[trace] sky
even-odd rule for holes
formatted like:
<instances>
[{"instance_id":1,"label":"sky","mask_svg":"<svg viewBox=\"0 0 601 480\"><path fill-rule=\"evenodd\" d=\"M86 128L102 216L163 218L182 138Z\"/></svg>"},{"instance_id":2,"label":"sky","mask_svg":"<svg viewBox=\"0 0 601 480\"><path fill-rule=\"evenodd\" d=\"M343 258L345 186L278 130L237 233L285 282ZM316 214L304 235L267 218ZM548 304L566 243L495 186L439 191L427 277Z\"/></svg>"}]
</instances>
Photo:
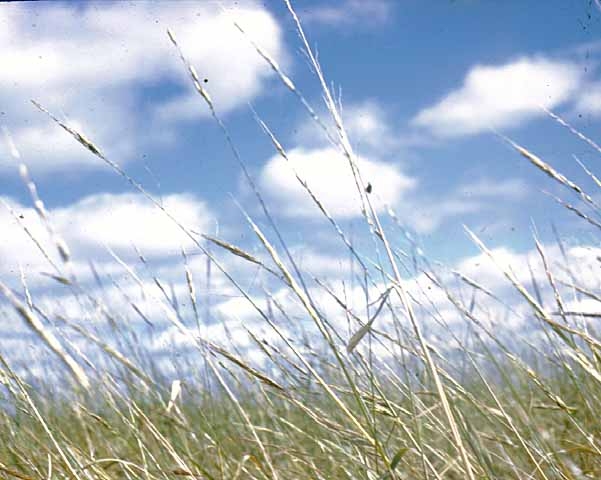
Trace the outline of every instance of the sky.
<instances>
[{"instance_id":1,"label":"sky","mask_svg":"<svg viewBox=\"0 0 601 480\"><path fill-rule=\"evenodd\" d=\"M191 231L213 235L256 253L261 250L245 218L245 213L266 229L269 224L225 137L201 99L165 30L171 29L186 59L193 65L287 245L309 269L327 278L344 276L348 254L296 180L291 165L306 180L336 220L358 244L371 245L348 164L252 45L256 44L279 64L329 129L333 130L319 85L283 1L262 2L16 2L0 7L0 199L0 280L18 290L24 275L42 299L60 298L47 261L22 229L24 225L40 239L62 238L72 251L72 266L83 283L93 281L90 262L109 276L122 274L116 257L135 260L140 254L176 288L183 289L181 248L191 252L190 265L206 276L206 263L189 239L146 198L31 103L36 100L60 120L85 135ZM466 225L488 246L519 266L534 249L533 232L551 249L555 248L553 226L574 255L589 260L596 257L596 230L551 199L545 191L581 207L580 200L521 157L504 136L530 150L599 200L595 184L575 159L595 172L600 152L551 118L544 109L549 109L594 141L601 125L601 6L594 0L505 1L443 0L437 2L372 0L297 1L293 3L340 108L362 175L373 186L373 204L393 231L391 238L406 247L408 234L428 258L453 267L480 264L481 252L464 230ZM232 295L232 287L221 277L210 286L215 306L244 315L244 306ZM47 211L51 232L34 211L33 199L19 169L25 164ZM224 255L224 263L237 271L247 286L253 284L256 271ZM263 120L289 154L290 164L280 158L257 119ZM395 226L387 213L391 208L402 228Z\"/></svg>"}]
</instances>

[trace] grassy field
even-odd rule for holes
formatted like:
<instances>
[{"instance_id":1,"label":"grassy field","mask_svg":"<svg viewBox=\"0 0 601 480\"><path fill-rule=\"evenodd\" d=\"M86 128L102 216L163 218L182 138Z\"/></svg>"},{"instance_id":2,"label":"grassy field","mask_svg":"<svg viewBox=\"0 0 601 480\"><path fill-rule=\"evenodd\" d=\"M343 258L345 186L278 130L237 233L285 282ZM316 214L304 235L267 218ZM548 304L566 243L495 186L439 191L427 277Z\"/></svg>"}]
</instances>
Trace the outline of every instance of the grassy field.
<instances>
[{"instance_id":1,"label":"grassy field","mask_svg":"<svg viewBox=\"0 0 601 480\"><path fill-rule=\"evenodd\" d=\"M253 304L257 319L270 334L269 341L249 329L250 346L243 350L211 341L190 327L200 316L193 272L185 269L191 322L169 301L161 301L166 321L188 339L186 357L167 360L179 377L165 374L162 362L142 350L131 330L116 323L110 306L83 289L69 272L70 256L58 237L49 248L58 249L62 260L56 279L75 296L95 305L94 315L110 326L111 340L56 313L51 319L26 295L20 296L0 281L0 293L51 352L48 362L65 374L62 383L19 373L9 356L0 357L0 477L24 479L366 479L601 479L601 343L595 330L596 316L568 310L568 299L601 300L568 257L548 258L548 248L532 238L547 283L528 282L499 260L498 269L516 298L512 306L495 299L496 310L528 318L532 332L503 332L497 323L506 318L478 305L496 294L465 276L446 273L418 255L406 255L385 226L395 227L394 217L381 215L373 204L371 188L362 177L337 104L291 8L301 40L316 73L331 119L321 121L288 77L265 52L260 51L296 101L300 101L349 162L363 206L363 217L377 253L357 252L347 234L305 183L300 182L321 212L364 286L359 288L369 300L368 317L353 310L340 292L299 270L287 248L248 217L248 227L263 250L261 257L213 236L198 237L182 225L178 225L219 270L219 255L230 255L263 269L294 301L294 315L280 297L265 292L266 302ZM78 141L177 223L177 219L89 139L45 112ZM533 153L507 139L517 155L579 196L584 204L596 206L588 195ZM245 168L204 84L181 56L200 99L211 111L245 174ZM90 346L95 356L76 355L78 348L65 348L67 338L48 326L59 322ZM432 297L442 298L462 325L445 321L445 314L424 307ZM342 320L329 317L321 310L317 298L330 298L340 309ZM284 160L288 154L264 123L264 132ZM595 228L600 225L574 205L563 205ZM474 234L467 232L486 258L498 260ZM256 299L236 282L236 272L227 272L240 294L252 302ZM406 279L417 275L429 286L421 293ZM291 329L299 316L303 319L303 329ZM457 282L471 295L459 295ZM262 361L245 356L254 350ZM42 207L39 218L49 222ZM177 38L168 34L177 50ZM565 248L558 239L557 252ZM139 281L130 269L131 281Z\"/></svg>"}]
</instances>

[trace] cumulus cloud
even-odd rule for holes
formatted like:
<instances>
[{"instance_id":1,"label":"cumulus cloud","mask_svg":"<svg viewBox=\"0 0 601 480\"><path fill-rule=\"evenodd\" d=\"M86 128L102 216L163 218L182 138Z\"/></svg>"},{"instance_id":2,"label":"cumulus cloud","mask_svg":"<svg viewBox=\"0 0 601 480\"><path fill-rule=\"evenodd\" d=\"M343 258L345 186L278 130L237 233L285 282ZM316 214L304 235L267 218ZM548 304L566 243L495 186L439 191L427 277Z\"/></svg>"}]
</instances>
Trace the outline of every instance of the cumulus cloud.
<instances>
[{"instance_id":1,"label":"cumulus cloud","mask_svg":"<svg viewBox=\"0 0 601 480\"><path fill-rule=\"evenodd\" d=\"M530 188L523 180L515 178L494 179L483 177L476 178L467 183L443 189L436 187L435 191L427 187L428 179L408 172L415 153L408 149L409 145L415 146L427 140L422 131L413 131L419 138L412 138L411 133L394 124L393 117L382 104L372 99L360 102L352 102L343 106L342 117L351 142L357 151L369 159L389 159L384 165L392 165L409 182L395 195L388 196L385 202L393 208L401 222L420 234L430 234L453 221L456 225L476 219L479 214L496 212L495 219L506 214L508 219L514 213L509 210L527 196ZM268 194L280 200L273 203L273 208L293 217L299 213L294 208L310 211L311 207L298 186L285 184L289 180L286 163L273 157L262 171L263 186L269 187L273 193ZM303 122L296 130L292 140L302 147L297 150L305 154L329 151L328 140L320 129L312 122ZM333 131L334 127L329 120L327 112L321 112L320 116ZM324 169L322 173L324 184L331 177ZM349 196L355 196L354 184L353 189L349 189ZM294 197L288 193L293 187L295 192ZM317 209L312 207L313 214L318 215ZM308 168L317 162L307 162ZM536 112L542 111L537 104ZM284 181L284 188L278 187Z\"/></svg>"},{"instance_id":2,"label":"cumulus cloud","mask_svg":"<svg viewBox=\"0 0 601 480\"><path fill-rule=\"evenodd\" d=\"M271 207L279 213L289 217L320 217L321 213L294 175L295 171L306 182L311 190L335 217L347 219L361 215L361 201L349 162L318 125L312 121L303 121L295 128L292 140L297 146L288 150L289 163L278 155L270 157L260 171L259 184L264 195L272 201ZM417 180L405 172L403 163L398 159L404 156L401 150L405 143L390 120L388 111L376 100L368 99L363 101L346 103L340 111L344 126L357 157L358 168L365 184L372 184L372 194L371 199L377 211L382 211L387 206L394 206L416 187ZM318 114L328 130L335 136L336 127L328 112L324 110Z\"/></svg>"},{"instance_id":3,"label":"cumulus cloud","mask_svg":"<svg viewBox=\"0 0 601 480\"><path fill-rule=\"evenodd\" d=\"M21 161L25 162L34 172L42 175L57 171L74 173L83 169L97 168L105 165L90 152L84 148L67 132L43 116L40 120L48 120L30 125L28 121L12 123L13 129L6 129L10 137L9 142L4 142L5 138L0 138L0 176L5 172L18 172L18 165L13 154L9 153L11 149L10 142L14 145ZM80 123L65 118L64 120L69 126L103 144L103 139L107 139L113 132L109 124L83 127ZM133 139L119 136L107 145L112 157L127 160L135 149Z\"/></svg>"},{"instance_id":4,"label":"cumulus cloud","mask_svg":"<svg viewBox=\"0 0 601 480\"><path fill-rule=\"evenodd\" d=\"M277 155L268 160L260 174L260 185L266 196L272 200L279 213L292 217L319 217L321 214L294 175L294 170L306 182L313 192L323 203L330 213L339 218L351 218L361 215L360 197L348 161L336 148L326 148L307 150L299 147L288 152L290 163ZM381 210L387 205L397 203L403 195L415 185L415 180L403 174L397 165L359 157L357 162L364 181L372 183L376 207Z\"/></svg>"},{"instance_id":5,"label":"cumulus cloud","mask_svg":"<svg viewBox=\"0 0 601 480\"><path fill-rule=\"evenodd\" d=\"M272 72L231 22L235 17L253 39L281 61L285 59L282 35L274 17L258 2L248 1L225 13L213 2L194 4L186 2L167 4L144 2L121 4L111 2L81 5L59 3L10 5L0 11L0 23L4 38L0 45L0 101L3 113L2 117L12 132L16 143L27 162L36 172L63 169L74 166L94 167L99 164L80 148L69 146L57 127L50 129L47 118L35 110L28 100L35 98L66 121L80 124L86 134L125 161L134 149L130 137L151 141L165 130L165 123L207 115L204 105L192 92L192 88L175 50L167 38L166 29L171 27L188 58L207 81L207 88L221 113L232 110L261 94ZM0 150L0 169L10 165L6 149ZM140 92L146 90L156 92L158 87L162 92L159 96L150 93L143 102Z\"/></svg>"},{"instance_id":6,"label":"cumulus cloud","mask_svg":"<svg viewBox=\"0 0 601 480\"><path fill-rule=\"evenodd\" d=\"M302 306L290 289L277 283L268 301L268 294L248 292L254 304L237 295L235 290L221 278L214 282L219 291L231 295L213 299L210 322L200 328L201 335L249 358L260 360L256 346L247 332L251 332L260 340L267 340L271 346L281 347L281 341L256 311L258 306L294 343L306 338L313 339L317 333L306 319ZM115 316L130 325L135 325L137 337L143 346L156 355L174 350L183 355L186 348L194 346L190 339L200 331L194 324L184 276L174 276L173 268L158 275L174 278L173 287L168 292L170 299L148 277L140 283L120 279L120 285L89 293L98 298L108 300L107 307ZM537 341L537 324L528 305L516 293L499 268L486 255L478 253L457 262L453 268L496 294L500 301L478 290L472 312L482 324L495 329L495 336L511 343L517 341ZM379 297L388 286L380 281L370 285L367 292L349 280L350 270L337 267L348 262L347 255L341 255L301 251L292 248L302 267L307 267L327 282L329 286L355 316L351 317L324 289L310 282L309 292L315 305L345 342L361 326L354 318L367 320L377 307ZM476 328L448 301L447 294L421 272L403 280L430 343L443 351L452 351L465 328ZM562 288L561 280L572 281L564 270L567 265L578 278L578 284L593 290L598 286L599 248L582 246L567 248L565 262L557 246L547 245L545 249L556 279L565 296L567 309L578 312L600 313L600 302L578 298L572 288ZM547 310L552 312L557 308L540 257L535 250L520 253L508 248L498 248L491 251L503 268L512 268L518 279L528 290L533 291L531 273L524 265L530 265ZM92 319L97 313L93 307L72 295L62 296L35 296L36 304L52 317L60 314L76 321ZM437 275L451 294L467 308L475 291L471 286L458 281L448 268L436 267ZM387 308L381 312L374 326L377 331L391 333L401 326L409 327L400 303L394 294L390 300L396 319ZM193 257L191 268L200 287L198 298L204 302L211 293L201 279L206 273L200 258ZM188 335L165 319L165 309L178 313L190 330ZM375 353L384 359L391 354L392 344L379 337L383 343L374 342ZM154 324L152 331L140 332L139 327L145 323L132 307L133 303ZM0 340L0 348L11 348L10 341ZM284 317L274 305L275 301L287 313ZM89 346L80 342L82 350L89 355Z\"/></svg>"},{"instance_id":7,"label":"cumulus cloud","mask_svg":"<svg viewBox=\"0 0 601 480\"><path fill-rule=\"evenodd\" d=\"M192 248L192 241L162 212L140 194L98 194L86 197L76 203L49 211L49 216L54 230L64 239L75 254L75 259L81 268L85 268L90 253L103 251L106 245L117 252L133 254L135 245L145 255L157 258L177 255L182 247ZM21 265L27 273L53 272L42 254L25 232L23 226L29 230L34 238L41 244L49 255L57 261L52 238L34 210L9 199L5 199L22 224L22 227L4 206L0 204L0 231L4 232L0 246L0 275L14 278ZM201 232L209 228L214 217L204 202L191 195L174 194L163 197L163 207L186 227Z\"/></svg>"},{"instance_id":8,"label":"cumulus cloud","mask_svg":"<svg viewBox=\"0 0 601 480\"><path fill-rule=\"evenodd\" d=\"M541 105L551 109L571 99L578 90L583 80L582 70L575 63L538 58L527 57L502 65L477 65L468 72L461 87L451 92L435 104L420 111L412 120L412 125L428 129L434 136L449 137L476 134L490 128L506 128L518 126L526 120L542 114Z\"/></svg>"},{"instance_id":9,"label":"cumulus cloud","mask_svg":"<svg viewBox=\"0 0 601 480\"><path fill-rule=\"evenodd\" d=\"M127 248L133 245L150 254L164 254L178 251L181 246L190 246L191 240L160 210L139 194L100 194L90 196L64 209L56 209L53 213L53 218L69 238L78 243L91 244L105 244L117 249ZM207 206L192 195L180 194L174 194L163 197L162 206L181 223L196 231L204 231L209 227L212 216Z\"/></svg>"},{"instance_id":10,"label":"cumulus cloud","mask_svg":"<svg viewBox=\"0 0 601 480\"><path fill-rule=\"evenodd\" d=\"M480 328L470 322L449 300L448 294L467 309L473 297L475 302L470 310L481 325L494 330L495 336L513 346L518 342L535 342L539 340L538 322L533 315L532 310L503 274L504 269L512 270L520 283L534 295L533 280L537 284L544 308L554 316L556 308L555 299L539 254L536 249L519 253L505 246L491 250L497 264L487 254L479 253L464 258L448 268L436 267L436 275L443 285L442 289L423 273L417 273L403 280L403 285L412 300L414 308L430 342L442 351L453 350L466 328ZM314 284L309 285L308 292L319 311L343 338L348 340L359 327L354 318L366 321L378 306L378 299L388 286L380 281L370 285L367 291L361 286L351 286L348 270L335 272L326 268L318 274L318 278L326 280L330 290L346 304L344 309L328 292ZM263 295L252 299L253 304L243 297L223 301L217 306L216 313L228 326L212 326L209 331L220 343L247 351L254 348L246 329L276 345L279 341L262 319L255 306L267 314L268 299ZM301 323L298 319L306 318L303 307L288 287L280 287L273 292L272 298L286 313L286 318L276 312L270 317L291 339L304 337L294 332L300 329L309 336L317 333L308 322ZM567 259L578 279L579 285L591 288L599 282L585 272L592 268L598 269L599 248L573 247L566 250ZM396 296L391 294L390 304L397 315L395 319L386 308L380 313L374 326L377 331L391 333L400 326L409 327L403 308ZM601 313L601 302L583 298L573 299L574 292L570 288L565 289L559 284L567 308L575 312ZM545 245L544 249L549 259L556 280L569 280L557 245ZM343 256L319 254L319 260L331 265L340 264L349 261ZM170 327L161 340L182 343L182 333ZM484 289L475 291L471 284L460 282L454 272L459 272ZM383 357L389 356L391 344L376 350ZM492 292L496 297L486 295L485 290ZM304 254L298 259L301 264ZM355 315L349 318L349 311Z\"/></svg>"},{"instance_id":11,"label":"cumulus cloud","mask_svg":"<svg viewBox=\"0 0 601 480\"><path fill-rule=\"evenodd\" d=\"M371 183L373 190L373 199L379 211L386 205L392 207L402 222L419 233L430 234L448 222L493 209L499 209L499 205L509 205L525 197L528 192L528 185L521 179L509 178L502 180L483 177L451 188L446 192L438 190L434 192L424 188L417 188L418 184L423 185L419 178L406 173L407 161L383 162L380 158L404 159L411 158L403 139L393 125L385 108L373 99L362 102L351 103L342 109L343 120L351 141L360 155L359 167L365 182ZM329 146L320 129L312 122L303 122L295 131L294 142L304 146L289 150L290 164L277 155L272 156L260 172L260 184L273 209L289 217L319 217L319 211L294 176L295 169L332 213L339 218L351 218L360 214L360 199L347 161L333 147Z\"/></svg>"}]
</instances>

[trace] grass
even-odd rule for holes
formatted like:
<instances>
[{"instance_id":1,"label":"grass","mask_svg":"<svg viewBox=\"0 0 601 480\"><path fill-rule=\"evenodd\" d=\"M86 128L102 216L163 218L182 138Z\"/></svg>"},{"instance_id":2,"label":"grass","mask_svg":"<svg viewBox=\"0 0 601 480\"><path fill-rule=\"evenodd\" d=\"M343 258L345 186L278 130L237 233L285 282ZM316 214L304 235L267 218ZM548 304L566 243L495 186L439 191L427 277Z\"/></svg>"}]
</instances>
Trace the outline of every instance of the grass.
<instances>
[{"instance_id":1,"label":"grass","mask_svg":"<svg viewBox=\"0 0 601 480\"><path fill-rule=\"evenodd\" d=\"M0 357L0 477L25 479L171 479L176 478L229 479L601 479L601 396L600 341L594 329L595 318L567 310L567 299L600 299L568 257L549 258L548 247L533 239L543 273L526 285L522 272L515 273L469 229L472 240L497 266L518 299L511 305L503 305L500 296L465 276L448 272L416 254L408 255L394 242L395 216L378 214L369 185L362 177L337 104L291 5L286 2L321 88L330 119L322 122L291 80L260 46L254 46L350 165L363 206L363 216L374 250L361 253L305 182L297 178L323 216L362 282L368 316L359 315L342 292L302 271L281 236L205 86L180 52L193 84L218 125L262 207L268 232L247 214L248 224L264 253L252 254L222 238L195 235L90 140L35 103L39 108L170 218L253 308L269 337L249 329L250 348L219 344L202 335L202 317L194 270L183 266L190 311L184 314L156 278L159 293L150 290L131 265L120 263L129 278L161 306L164 319L186 339L185 355L167 359L176 376L165 374L164 363L137 344L136 335L102 299L82 288L72 269L69 250L53 227L24 165L21 171L40 217L54 240L54 245L39 245L54 269L54 278L107 327L103 334L64 313L48 313L32 299L24 280L22 296L0 281L0 293L53 353L49 360L63 378L61 383L28 375L26 365L13 366L9 357ZM591 196L528 149L506 138L510 145L536 168L578 196L582 206L555 199L579 218L597 228L598 207ZM234 272L227 271L220 260L225 254L258 267L292 302L266 289L261 300L242 287ZM500 309L512 317L527 318L535 332L504 334L497 324ZM287 160L287 152L267 125L258 120L277 153ZM330 317L320 306L325 298L337 306L341 315ZM548 113L591 145L596 145L555 114ZM438 311L434 297L443 298L450 310ZM52 262L51 248L58 249L60 262ZM448 316L450 311L463 322L459 328ZM175 35L169 31L170 42L179 50ZM262 355L257 363L248 351ZM95 354L85 356L80 344ZM421 285L407 279L421 277ZM137 304L129 305L143 315Z\"/></svg>"}]
</instances>

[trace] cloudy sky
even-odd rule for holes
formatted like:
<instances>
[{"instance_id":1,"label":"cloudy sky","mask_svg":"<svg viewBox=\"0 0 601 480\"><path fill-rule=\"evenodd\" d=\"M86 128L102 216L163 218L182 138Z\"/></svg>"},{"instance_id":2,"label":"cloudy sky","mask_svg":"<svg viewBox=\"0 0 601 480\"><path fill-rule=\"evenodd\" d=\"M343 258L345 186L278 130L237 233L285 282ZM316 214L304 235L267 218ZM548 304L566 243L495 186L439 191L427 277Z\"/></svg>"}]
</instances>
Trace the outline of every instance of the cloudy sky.
<instances>
[{"instance_id":1,"label":"cloudy sky","mask_svg":"<svg viewBox=\"0 0 601 480\"><path fill-rule=\"evenodd\" d=\"M264 2L191 2L17 2L0 7L0 198L0 280L18 286L20 267L33 286L46 283L52 270L22 227L43 239L51 236L34 211L32 197L18 169L25 163L48 212L54 232L66 241L73 254L73 263L83 281L92 275L87 267L91 260L109 273L118 271L110 252L128 258L141 253L168 276L175 257L181 274L181 247L193 252L195 246L156 207L31 103L34 98L66 124L83 133L192 231L214 235L253 251L258 249L239 207L263 226L266 219L224 136L192 84L165 30L171 28L186 58L193 64L287 244L315 271L326 276L341 274L340 242L295 179L292 166L321 199L338 223L360 243L367 238L352 174L334 146L252 46L252 41L278 63L331 130L321 91L283 1ZM601 155L546 114L544 108L555 112L584 134L598 140L601 123L601 9L595 1L497 2L470 0L421 1L297 0L294 4L335 96L340 100L343 118L365 179L370 182L377 210L386 218L389 207L428 257L452 265L470 265L480 253L463 229L465 224L490 247L519 260L533 249L532 232L535 227L543 242L553 243L552 224L570 246L592 245L595 237L586 224L544 194L550 192L578 205L578 200L521 157L499 134L509 137L594 194L596 186L576 160L595 171ZM279 157L255 117L263 120L289 154L290 164ZM253 271L236 266L250 280ZM234 20L247 32L245 37L234 26ZM232 288L223 282L223 296Z\"/></svg>"}]
</instances>

